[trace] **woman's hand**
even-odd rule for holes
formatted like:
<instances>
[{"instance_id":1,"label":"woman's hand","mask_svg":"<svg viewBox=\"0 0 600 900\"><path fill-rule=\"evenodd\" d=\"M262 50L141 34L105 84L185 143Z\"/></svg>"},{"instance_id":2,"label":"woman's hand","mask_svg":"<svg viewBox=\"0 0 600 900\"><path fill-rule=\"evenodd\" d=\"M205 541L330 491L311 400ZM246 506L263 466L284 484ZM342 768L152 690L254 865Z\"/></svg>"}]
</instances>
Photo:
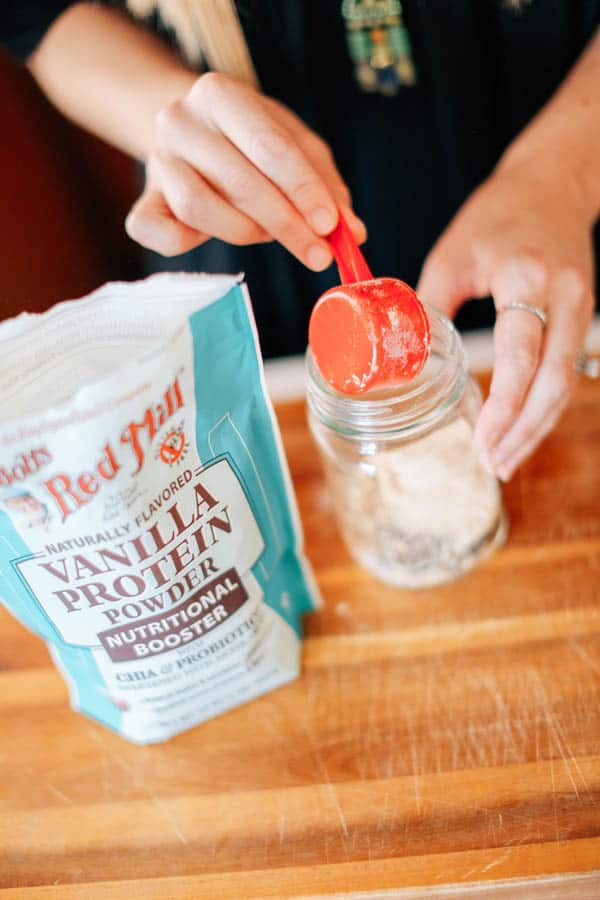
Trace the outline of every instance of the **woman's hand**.
<instances>
[{"instance_id":1,"label":"woman's hand","mask_svg":"<svg viewBox=\"0 0 600 900\"><path fill-rule=\"evenodd\" d=\"M544 158L543 154L513 158L509 152L491 176L470 197L433 248L423 268L418 291L424 300L441 308L450 318L467 298L493 295L497 314L494 336L495 362L490 392L480 416L475 435L483 463L505 481L552 429L569 401L574 387L576 355L584 343L594 304L594 281L591 230L593 224L583 188L573 171L571 161ZM537 306L547 314L547 327L531 312L506 309L516 302Z\"/></svg>"},{"instance_id":2,"label":"woman's hand","mask_svg":"<svg viewBox=\"0 0 600 900\"><path fill-rule=\"evenodd\" d=\"M341 208L359 242L366 238L364 226L351 211L351 198L326 144L287 108L246 85L222 75L209 72L197 79L186 97L163 108L156 120L154 146L147 160L147 180L145 190L132 209L125 225L130 236L142 245L168 256L179 254L215 237L239 246L276 239L313 271L325 269L333 259L324 236L334 229Z\"/></svg>"}]
</instances>

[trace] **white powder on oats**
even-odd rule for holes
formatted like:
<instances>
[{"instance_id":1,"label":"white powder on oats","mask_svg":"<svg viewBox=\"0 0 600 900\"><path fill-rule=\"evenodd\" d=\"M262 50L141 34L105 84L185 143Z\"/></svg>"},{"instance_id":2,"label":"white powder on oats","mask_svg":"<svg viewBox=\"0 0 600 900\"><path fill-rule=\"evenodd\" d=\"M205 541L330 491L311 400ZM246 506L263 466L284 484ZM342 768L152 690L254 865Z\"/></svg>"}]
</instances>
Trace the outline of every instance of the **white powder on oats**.
<instances>
[{"instance_id":1,"label":"white powder on oats","mask_svg":"<svg viewBox=\"0 0 600 900\"><path fill-rule=\"evenodd\" d=\"M393 496L393 502L385 505L386 517L391 526L414 533L421 531L441 536L451 534L456 548L467 548L489 529L497 517L499 501L498 490L495 480L489 476L477 461L473 448L471 429L464 419L457 419L442 429L392 451L380 454L375 471L380 497Z\"/></svg>"},{"instance_id":2,"label":"white powder on oats","mask_svg":"<svg viewBox=\"0 0 600 900\"><path fill-rule=\"evenodd\" d=\"M346 466L330 465L328 473L345 538L354 554L365 566L387 582L403 586L423 586L442 582L465 571L497 544L502 527L502 511L500 494L496 479L484 470L476 457L470 424L461 417L419 439L388 449L382 443L372 456L363 457L351 473Z\"/></svg>"}]
</instances>

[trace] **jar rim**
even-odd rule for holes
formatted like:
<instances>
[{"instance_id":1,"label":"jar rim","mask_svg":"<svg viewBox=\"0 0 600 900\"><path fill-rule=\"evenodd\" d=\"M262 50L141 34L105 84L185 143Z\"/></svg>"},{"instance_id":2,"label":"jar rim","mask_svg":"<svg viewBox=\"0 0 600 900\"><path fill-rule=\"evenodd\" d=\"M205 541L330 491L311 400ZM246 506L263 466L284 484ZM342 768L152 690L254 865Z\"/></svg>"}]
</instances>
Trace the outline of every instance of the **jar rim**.
<instances>
[{"instance_id":1,"label":"jar rim","mask_svg":"<svg viewBox=\"0 0 600 900\"><path fill-rule=\"evenodd\" d=\"M347 437L386 436L410 436L428 428L458 402L463 392L467 378L465 354L459 334L451 321L440 310L424 303L431 327L430 357L421 376L382 396L370 398L367 394L341 394L328 384L318 370L308 347L306 354L307 396L310 412L323 424Z\"/></svg>"}]
</instances>

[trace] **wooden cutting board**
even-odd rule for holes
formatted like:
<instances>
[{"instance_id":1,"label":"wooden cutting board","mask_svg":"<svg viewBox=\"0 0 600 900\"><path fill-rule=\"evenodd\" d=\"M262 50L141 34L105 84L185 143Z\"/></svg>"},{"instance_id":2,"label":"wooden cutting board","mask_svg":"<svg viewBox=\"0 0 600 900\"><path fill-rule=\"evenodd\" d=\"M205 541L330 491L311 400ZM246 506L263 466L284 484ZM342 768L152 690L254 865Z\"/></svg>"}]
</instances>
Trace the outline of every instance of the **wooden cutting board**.
<instances>
[{"instance_id":1,"label":"wooden cutting board","mask_svg":"<svg viewBox=\"0 0 600 900\"><path fill-rule=\"evenodd\" d=\"M0 899L143 898L157 900L316 897L453 897L600 898L600 385L581 382L576 401L550 439L504 490L512 528L507 546L476 571L453 584L431 590L401 591L382 586L351 562L336 530L330 499L300 403L280 405L278 415L306 530L306 543L325 601L323 609L307 618L303 676L298 681L161 745L139 748L68 709L66 690L43 645L4 611L0 611Z\"/></svg>"}]
</instances>

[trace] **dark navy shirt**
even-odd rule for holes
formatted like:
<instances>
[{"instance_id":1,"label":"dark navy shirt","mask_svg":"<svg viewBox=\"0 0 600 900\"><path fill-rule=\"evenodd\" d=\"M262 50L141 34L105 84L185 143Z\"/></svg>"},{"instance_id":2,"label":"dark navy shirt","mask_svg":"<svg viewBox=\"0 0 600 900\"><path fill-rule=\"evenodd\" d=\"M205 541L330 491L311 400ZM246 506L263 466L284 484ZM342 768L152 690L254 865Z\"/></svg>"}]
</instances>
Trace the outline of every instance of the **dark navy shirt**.
<instances>
[{"instance_id":1,"label":"dark navy shirt","mask_svg":"<svg viewBox=\"0 0 600 900\"><path fill-rule=\"evenodd\" d=\"M370 229L365 251L374 273L397 276L414 285L427 252L471 191L489 174L507 145L554 92L600 24L600 0L529 0L515 11L506 0L404 0L403 6L419 81L392 98L362 92L355 82L346 44L340 0L239 0L240 15L263 90L287 104L328 141L353 195L355 209ZM317 296L334 282L335 272L312 274L276 244L237 249L214 240L188 254L168 260L152 254L151 268L246 272L265 356L302 352L306 343L308 316ZM23 0L0 13L0 38L13 53L25 59L55 17L69 3ZM468 327L491 322L491 305L478 300L459 313L459 324Z\"/></svg>"}]
</instances>

